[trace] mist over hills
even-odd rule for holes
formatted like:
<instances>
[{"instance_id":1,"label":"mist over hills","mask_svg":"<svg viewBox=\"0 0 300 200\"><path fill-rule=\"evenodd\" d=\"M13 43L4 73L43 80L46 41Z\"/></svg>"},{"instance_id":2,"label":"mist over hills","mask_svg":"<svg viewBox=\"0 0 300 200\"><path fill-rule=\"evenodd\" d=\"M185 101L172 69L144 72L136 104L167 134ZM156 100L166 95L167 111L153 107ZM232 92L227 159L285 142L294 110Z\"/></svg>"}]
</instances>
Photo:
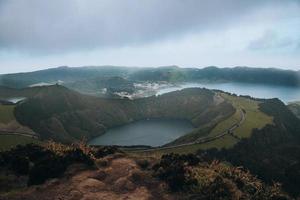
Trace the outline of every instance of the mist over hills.
<instances>
[{"instance_id":1,"label":"mist over hills","mask_svg":"<svg viewBox=\"0 0 300 200\"><path fill-rule=\"evenodd\" d=\"M78 81L100 79L106 77L121 77L129 81L157 81L180 82L204 82L231 82L254 83L260 83L274 85L294 86L299 88L300 84L300 72L298 71L276 69L274 68L259 68L241 67L229 68L207 67L202 69L194 68L180 68L176 66L161 67L155 68L120 67L114 66L101 66L97 67L60 67L32 72L0 75L0 85L9 87L20 88L29 86L40 82L55 83L59 81L66 83L72 83Z\"/></svg>"}]
</instances>

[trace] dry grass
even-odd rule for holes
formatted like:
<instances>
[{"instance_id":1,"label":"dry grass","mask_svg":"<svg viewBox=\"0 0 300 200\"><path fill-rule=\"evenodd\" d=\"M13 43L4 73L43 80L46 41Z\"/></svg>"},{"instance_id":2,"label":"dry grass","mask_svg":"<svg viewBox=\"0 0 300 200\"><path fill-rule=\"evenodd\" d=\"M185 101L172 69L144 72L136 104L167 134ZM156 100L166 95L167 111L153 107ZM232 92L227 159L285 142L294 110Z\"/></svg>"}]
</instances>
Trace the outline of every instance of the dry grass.
<instances>
[{"instance_id":1,"label":"dry grass","mask_svg":"<svg viewBox=\"0 0 300 200\"><path fill-rule=\"evenodd\" d=\"M60 156L65 155L67 151L68 152L72 151L76 149L80 149L84 154L95 160L93 153L94 150L95 149L87 145L85 140L83 140L78 143L74 143L70 145L67 145L60 143L55 142L51 140L43 144L44 147L49 150Z\"/></svg>"},{"instance_id":2,"label":"dry grass","mask_svg":"<svg viewBox=\"0 0 300 200\"><path fill-rule=\"evenodd\" d=\"M287 197L283 193L281 189L281 185L278 183L274 183L273 186L266 186L262 181L258 179L254 176L250 174L250 172L240 167L232 167L218 161L215 161L210 164L203 164L196 167L192 167L190 170L190 176L196 179L198 184L192 189L194 193L208 194L214 191L214 198L218 198L218 195L226 195L232 199L236 200L243 199L268 199L283 197ZM219 189L215 190L218 187L223 189L221 190Z\"/></svg>"}]
</instances>

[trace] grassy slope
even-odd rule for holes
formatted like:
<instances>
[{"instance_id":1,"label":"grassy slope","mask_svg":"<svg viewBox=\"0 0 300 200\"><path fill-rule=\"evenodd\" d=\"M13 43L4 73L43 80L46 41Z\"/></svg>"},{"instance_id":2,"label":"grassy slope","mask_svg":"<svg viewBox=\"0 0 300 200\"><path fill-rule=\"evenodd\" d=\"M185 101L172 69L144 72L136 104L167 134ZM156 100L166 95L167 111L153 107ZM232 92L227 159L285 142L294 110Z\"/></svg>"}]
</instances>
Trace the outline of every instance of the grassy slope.
<instances>
[{"instance_id":1,"label":"grassy slope","mask_svg":"<svg viewBox=\"0 0 300 200\"><path fill-rule=\"evenodd\" d=\"M18 145L22 145L32 143L38 143L40 142L36 139L30 138L30 137L14 135L0 135L0 151L3 151L8 150Z\"/></svg>"},{"instance_id":2,"label":"grassy slope","mask_svg":"<svg viewBox=\"0 0 300 200\"><path fill-rule=\"evenodd\" d=\"M37 143L38 141L35 139L29 137L14 135L1 135L0 133L0 151L5 150L7 150L19 144ZM14 120L15 120L14 111L15 106L7 105L0 105L0 123L6 124Z\"/></svg>"},{"instance_id":3,"label":"grassy slope","mask_svg":"<svg viewBox=\"0 0 300 200\"><path fill-rule=\"evenodd\" d=\"M216 153L211 152L212 157L219 159L225 159L233 164L237 166L243 166L259 177L270 183L273 183L277 181L283 183L284 189L296 195L300 195L299 187L300 189L300 156L300 137L299 133L300 127L300 121L287 107L284 103L277 99L268 99L259 105L261 111L273 117L273 125L268 125L259 130L257 129L253 131L252 136L248 139L242 140L232 148L227 150Z\"/></svg>"},{"instance_id":4,"label":"grassy slope","mask_svg":"<svg viewBox=\"0 0 300 200\"><path fill-rule=\"evenodd\" d=\"M243 124L234 131L234 134L240 138L246 138L250 137L253 129L255 128L260 129L264 127L268 124L273 124L273 117L269 116L261 111L259 109L259 101L252 100L244 97L237 97L224 94L224 97L230 101L233 105L235 107L238 109L244 109L246 112L246 118ZM238 117L240 117L238 113Z\"/></svg>"},{"instance_id":5,"label":"grassy slope","mask_svg":"<svg viewBox=\"0 0 300 200\"><path fill-rule=\"evenodd\" d=\"M13 111L15 107L14 105L0 105L0 123L7 123L15 119Z\"/></svg>"},{"instance_id":6,"label":"grassy slope","mask_svg":"<svg viewBox=\"0 0 300 200\"><path fill-rule=\"evenodd\" d=\"M222 93L222 96L227 100L232 103L233 106L237 109L235 114L219 123L217 126L212 129L208 136L214 136L219 134L230 127L235 123L240 120L240 109L244 109L246 112L246 118L243 124L234 131L234 135L240 138L247 138L251 136L253 129L260 129L264 127L268 124L273 124L273 117L269 116L261 111L259 110L259 106L260 102L247 98L234 96ZM217 148L219 149L224 148L230 148L234 146L239 140L235 138L230 135L226 135L225 137L203 144L198 144L181 147L176 148L172 149L162 150L146 153L144 154L154 154L161 155L161 154L174 152L175 153L193 153L200 149L204 149Z\"/></svg>"},{"instance_id":7,"label":"grassy slope","mask_svg":"<svg viewBox=\"0 0 300 200\"><path fill-rule=\"evenodd\" d=\"M28 87L19 89L6 87L0 85L0 99L5 99L19 97L25 97L29 98L39 94L44 91L47 87L48 86L32 87Z\"/></svg>"},{"instance_id":8,"label":"grassy slope","mask_svg":"<svg viewBox=\"0 0 300 200\"><path fill-rule=\"evenodd\" d=\"M216 105L207 112L202 114L205 118L212 119L208 116L212 115L217 112L222 113L222 117L221 115L217 120L211 120L207 127L203 125L198 128L195 129L191 132L175 140L168 144L168 146L177 145L186 143L193 142L199 138L203 137L212 136L214 135L209 135L212 130L217 126L224 121L227 121L227 119L231 119L234 114L235 116L236 110L229 101L225 101L221 103L217 105ZM222 132L225 128L219 130L218 134Z\"/></svg>"},{"instance_id":9,"label":"grassy slope","mask_svg":"<svg viewBox=\"0 0 300 200\"><path fill-rule=\"evenodd\" d=\"M163 155L163 154L174 153L182 154L193 153L197 152L200 149L205 149L216 148L217 146L221 146L225 148L228 148L232 146L232 144L237 142L237 140L236 139L228 135L224 137L214 141L208 142L204 144L197 144L180 147L173 148L169 149L160 150L156 150L148 152L141 152L135 153L137 152L131 153L135 155L136 154L140 155L149 156L159 157Z\"/></svg>"}]
</instances>

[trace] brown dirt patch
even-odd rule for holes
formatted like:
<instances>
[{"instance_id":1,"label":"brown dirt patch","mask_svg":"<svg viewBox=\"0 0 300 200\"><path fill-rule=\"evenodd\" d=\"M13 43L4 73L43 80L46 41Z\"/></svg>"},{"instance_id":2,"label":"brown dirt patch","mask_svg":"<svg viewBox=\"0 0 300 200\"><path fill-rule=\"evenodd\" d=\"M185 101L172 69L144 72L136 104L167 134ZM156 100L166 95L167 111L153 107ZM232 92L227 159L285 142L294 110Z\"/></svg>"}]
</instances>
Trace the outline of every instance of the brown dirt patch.
<instances>
[{"instance_id":1,"label":"brown dirt patch","mask_svg":"<svg viewBox=\"0 0 300 200\"><path fill-rule=\"evenodd\" d=\"M140 168L133 159L125 157L113 158L109 161L107 166L98 169L88 170L79 165L78 166L74 165L68 169L63 177L59 179L53 179L40 186L34 186L29 188L24 191L4 197L2 199L23 200L98 200L140 200L175 199L172 195L168 195L167 187L163 187L164 184L151 176L149 171L145 171Z\"/></svg>"}]
</instances>

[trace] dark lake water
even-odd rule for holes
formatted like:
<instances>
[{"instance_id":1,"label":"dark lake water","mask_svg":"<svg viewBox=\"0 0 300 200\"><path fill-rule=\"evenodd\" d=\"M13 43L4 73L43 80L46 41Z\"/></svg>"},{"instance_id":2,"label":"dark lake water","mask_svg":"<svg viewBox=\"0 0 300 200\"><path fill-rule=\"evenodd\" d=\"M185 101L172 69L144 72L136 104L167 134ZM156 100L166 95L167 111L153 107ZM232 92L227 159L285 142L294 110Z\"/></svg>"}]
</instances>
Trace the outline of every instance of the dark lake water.
<instances>
[{"instance_id":1,"label":"dark lake water","mask_svg":"<svg viewBox=\"0 0 300 200\"><path fill-rule=\"evenodd\" d=\"M89 141L89 144L100 145L143 145L158 146L163 145L170 142L183 135L191 131L193 128L192 124L187 121L183 120L154 119L150 119L148 120L143 120L135 122L122 126L110 129L103 135L100 136Z\"/></svg>"},{"instance_id":2,"label":"dark lake water","mask_svg":"<svg viewBox=\"0 0 300 200\"><path fill-rule=\"evenodd\" d=\"M278 98L284 102L287 103L294 101L299 101L300 99L300 88L295 87L279 86L275 86L259 84L232 83L211 83L213 84L205 83L187 83L175 87L171 87L162 89L157 92L157 95L163 94L169 92L178 90L186 88L197 87L212 89L217 89L222 90L226 92L234 93L240 95L249 95L253 97L260 98Z\"/></svg>"}]
</instances>

